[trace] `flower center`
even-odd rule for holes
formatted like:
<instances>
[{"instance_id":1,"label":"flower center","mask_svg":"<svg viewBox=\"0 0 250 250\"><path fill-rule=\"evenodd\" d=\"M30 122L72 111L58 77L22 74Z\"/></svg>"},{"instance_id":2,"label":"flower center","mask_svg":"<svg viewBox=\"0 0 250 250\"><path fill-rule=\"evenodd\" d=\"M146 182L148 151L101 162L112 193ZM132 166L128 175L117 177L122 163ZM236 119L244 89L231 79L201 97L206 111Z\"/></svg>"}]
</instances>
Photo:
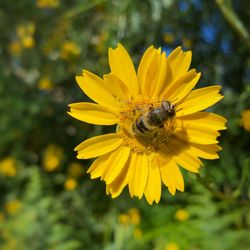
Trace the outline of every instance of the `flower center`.
<instances>
[{"instance_id":1,"label":"flower center","mask_svg":"<svg viewBox=\"0 0 250 250\"><path fill-rule=\"evenodd\" d=\"M166 144L169 138L173 135L175 127L175 117L166 118L168 114L166 110L161 107L161 101L157 100L152 100L146 97L139 96L134 100L127 104L127 105L120 114L120 121L117 127L117 133L119 133L123 139L124 145L130 147L134 152L139 153L145 153L149 154L156 151L160 148L162 144ZM158 116L155 117L148 115L150 111Z\"/></svg>"}]
</instances>

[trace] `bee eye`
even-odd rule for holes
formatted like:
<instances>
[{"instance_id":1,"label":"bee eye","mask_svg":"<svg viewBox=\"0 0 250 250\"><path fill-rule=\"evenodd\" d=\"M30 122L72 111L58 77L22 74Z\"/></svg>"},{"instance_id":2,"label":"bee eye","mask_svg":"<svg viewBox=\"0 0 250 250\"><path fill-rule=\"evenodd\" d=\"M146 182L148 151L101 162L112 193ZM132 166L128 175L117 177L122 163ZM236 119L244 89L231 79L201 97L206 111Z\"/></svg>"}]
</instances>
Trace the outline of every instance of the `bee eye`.
<instances>
[{"instance_id":1,"label":"bee eye","mask_svg":"<svg viewBox=\"0 0 250 250\"><path fill-rule=\"evenodd\" d=\"M167 101L163 101L161 105L162 105L163 109L168 112L169 112L170 107L170 103Z\"/></svg>"}]
</instances>

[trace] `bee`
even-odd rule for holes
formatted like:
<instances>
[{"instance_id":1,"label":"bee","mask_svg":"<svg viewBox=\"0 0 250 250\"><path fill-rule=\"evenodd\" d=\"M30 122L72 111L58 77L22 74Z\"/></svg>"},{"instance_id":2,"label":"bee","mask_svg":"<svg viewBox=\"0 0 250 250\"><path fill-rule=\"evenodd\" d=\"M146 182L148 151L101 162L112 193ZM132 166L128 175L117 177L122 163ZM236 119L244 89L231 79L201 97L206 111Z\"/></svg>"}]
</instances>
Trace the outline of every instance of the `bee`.
<instances>
[{"instance_id":1,"label":"bee","mask_svg":"<svg viewBox=\"0 0 250 250\"><path fill-rule=\"evenodd\" d=\"M160 106L158 107L150 107L148 111L139 115L134 122L132 126L133 131L137 134L139 135L143 135L148 134L155 131L157 129L164 127L164 123L169 119L174 118L176 113L174 104L168 101L162 101Z\"/></svg>"}]
</instances>

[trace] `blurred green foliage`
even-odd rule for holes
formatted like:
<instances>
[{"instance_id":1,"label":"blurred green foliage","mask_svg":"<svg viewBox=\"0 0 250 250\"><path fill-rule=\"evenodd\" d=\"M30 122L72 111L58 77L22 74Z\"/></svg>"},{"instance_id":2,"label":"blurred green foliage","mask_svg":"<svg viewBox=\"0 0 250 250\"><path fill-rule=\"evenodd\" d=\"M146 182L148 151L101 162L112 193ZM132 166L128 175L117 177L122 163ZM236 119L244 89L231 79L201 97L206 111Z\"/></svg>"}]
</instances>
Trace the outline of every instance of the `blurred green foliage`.
<instances>
[{"instance_id":1,"label":"blurred green foliage","mask_svg":"<svg viewBox=\"0 0 250 250\"><path fill-rule=\"evenodd\" d=\"M241 119L241 112L250 108L250 62L249 51L250 2L246 0L239 1L221 0L212 1L186 0L134 0L92 0L35 0L11 1L3 0L0 4L0 65L1 69L0 80L0 135L0 249L8 250L45 249L61 250L86 249L125 250L129 249L182 250L212 250L250 249L250 132L243 129L244 123L250 123L250 118ZM225 98L212 110L228 118L228 130L223 133L220 139L223 148L219 160L206 162L199 177L184 172L186 191L173 197L164 189L162 201L158 205L150 206L143 200L131 199L126 191L118 198L114 200L105 195L105 187L102 182L90 180L86 172L90 161L76 161L73 148L83 140L92 136L114 130L114 128L88 125L71 119L66 113L68 103L89 100L76 85L74 78L84 67L100 75L109 71L107 60L107 49L121 42L128 48L137 66L144 49L151 44L162 47L168 54L175 47L180 45L193 51L192 66L203 73L199 86L205 86L217 83L222 85ZM184 210L184 216L177 215Z\"/></svg>"}]
</instances>

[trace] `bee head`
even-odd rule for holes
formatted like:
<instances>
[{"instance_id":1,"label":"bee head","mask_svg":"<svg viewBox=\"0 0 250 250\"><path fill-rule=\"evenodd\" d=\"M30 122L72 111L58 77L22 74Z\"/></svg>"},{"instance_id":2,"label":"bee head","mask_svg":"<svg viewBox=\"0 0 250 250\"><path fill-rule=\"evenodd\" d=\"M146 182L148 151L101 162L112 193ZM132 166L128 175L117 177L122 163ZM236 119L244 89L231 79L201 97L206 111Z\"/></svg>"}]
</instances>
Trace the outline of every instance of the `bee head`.
<instances>
[{"instance_id":1,"label":"bee head","mask_svg":"<svg viewBox=\"0 0 250 250\"><path fill-rule=\"evenodd\" d=\"M174 104L169 102L170 101L162 101L161 105L163 109L164 110L168 113L169 117L173 117L175 114L175 106Z\"/></svg>"}]
</instances>

